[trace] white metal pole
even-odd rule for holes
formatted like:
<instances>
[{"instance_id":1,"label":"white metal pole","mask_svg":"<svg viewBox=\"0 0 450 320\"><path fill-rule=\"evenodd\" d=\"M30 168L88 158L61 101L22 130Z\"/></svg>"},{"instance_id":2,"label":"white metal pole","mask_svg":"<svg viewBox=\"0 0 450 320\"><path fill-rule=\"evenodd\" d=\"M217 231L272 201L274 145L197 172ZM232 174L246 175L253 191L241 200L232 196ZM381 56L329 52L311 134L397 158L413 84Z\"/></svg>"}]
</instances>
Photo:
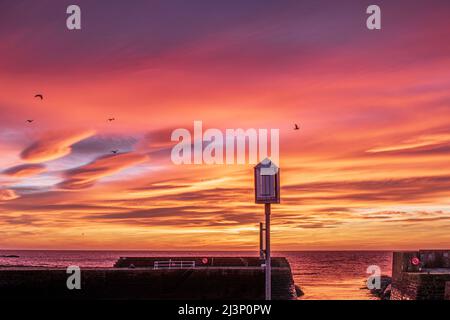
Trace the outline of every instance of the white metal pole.
<instances>
[{"instance_id":1,"label":"white metal pole","mask_svg":"<svg viewBox=\"0 0 450 320\"><path fill-rule=\"evenodd\" d=\"M271 300L271 264L270 243L270 218L271 204L269 203L265 203L265 214L266 220L265 231L266 241L265 245L266 253L266 262L265 283L265 292L266 300Z\"/></svg>"}]
</instances>

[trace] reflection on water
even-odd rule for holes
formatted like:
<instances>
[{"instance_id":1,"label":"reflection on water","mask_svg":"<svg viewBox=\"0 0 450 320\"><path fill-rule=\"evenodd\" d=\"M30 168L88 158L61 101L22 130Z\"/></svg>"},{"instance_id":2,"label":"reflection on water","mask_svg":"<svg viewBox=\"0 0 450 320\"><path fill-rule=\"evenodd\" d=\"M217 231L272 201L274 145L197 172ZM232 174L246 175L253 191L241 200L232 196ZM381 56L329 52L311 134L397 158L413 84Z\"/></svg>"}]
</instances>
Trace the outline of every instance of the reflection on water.
<instances>
[{"instance_id":1,"label":"reflection on water","mask_svg":"<svg viewBox=\"0 0 450 320\"><path fill-rule=\"evenodd\" d=\"M369 275L366 272L368 266L373 265L378 265L384 275L391 275L392 257L392 252L375 252L348 251L344 252L286 252L285 255L289 260L293 273L295 283L300 285L305 294L301 299L376 299L370 295L368 290L362 289Z\"/></svg>"},{"instance_id":2,"label":"reflection on water","mask_svg":"<svg viewBox=\"0 0 450 320\"><path fill-rule=\"evenodd\" d=\"M293 274L295 283L301 287L305 294L301 299L374 299L367 290L362 289L368 276L365 271L369 265L377 265L381 268L382 274L391 275L392 252L348 251L322 252L282 252L274 253L274 256L284 256L289 260ZM160 251L156 252L146 251L0 251L0 256L7 255L16 255L20 258L8 257L0 257L0 266L31 266L54 267L66 267L70 265L77 265L81 267L112 267L115 261L121 256L256 256L255 252L192 252Z\"/></svg>"}]
</instances>

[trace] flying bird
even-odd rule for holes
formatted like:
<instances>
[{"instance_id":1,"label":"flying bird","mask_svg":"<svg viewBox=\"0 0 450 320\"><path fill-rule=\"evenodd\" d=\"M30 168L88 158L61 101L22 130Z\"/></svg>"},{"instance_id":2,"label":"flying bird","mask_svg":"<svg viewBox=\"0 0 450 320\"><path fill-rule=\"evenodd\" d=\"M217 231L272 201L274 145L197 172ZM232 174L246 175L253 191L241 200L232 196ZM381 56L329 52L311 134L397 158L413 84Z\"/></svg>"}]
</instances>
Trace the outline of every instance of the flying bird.
<instances>
[{"instance_id":1,"label":"flying bird","mask_svg":"<svg viewBox=\"0 0 450 320\"><path fill-rule=\"evenodd\" d=\"M108 118L108 121L111 122L115 120L115 118Z\"/></svg>"},{"instance_id":2,"label":"flying bird","mask_svg":"<svg viewBox=\"0 0 450 320\"><path fill-rule=\"evenodd\" d=\"M43 95L41 94L37 94L33 97L37 98L41 98L39 99L43 100Z\"/></svg>"},{"instance_id":3,"label":"flying bird","mask_svg":"<svg viewBox=\"0 0 450 320\"><path fill-rule=\"evenodd\" d=\"M35 120L30 119L25 121L29 122L27 123L31 123Z\"/></svg>"},{"instance_id":4,"label":"flying bird","mask_svg":"<svg viewBox=\"0 0 450 320\"><path fill-rule=\"evenodd\" d=\"M300 128L297 123L296 125L295 123L294 130L299 130Z\"/></svg>"},{"instance_id":5,"label":"flying bird","mask_svg":"<svg viewBox=\"0 0 450 320\"><path fill-rule=\"evenodd\" d=\"M117 154L119 150L113 150L111 151L113 154Z\"/></svg>"}]
</instances>

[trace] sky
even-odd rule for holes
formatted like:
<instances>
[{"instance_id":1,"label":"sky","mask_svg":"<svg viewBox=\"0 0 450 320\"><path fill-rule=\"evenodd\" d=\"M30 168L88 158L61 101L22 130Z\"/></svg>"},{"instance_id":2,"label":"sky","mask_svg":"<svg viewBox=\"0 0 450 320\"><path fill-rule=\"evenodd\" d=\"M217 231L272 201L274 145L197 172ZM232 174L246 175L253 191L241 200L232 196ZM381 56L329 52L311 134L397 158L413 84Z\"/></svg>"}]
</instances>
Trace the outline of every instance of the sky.
<instances>
[{"instance_id":1,"label":"sky","mask_svg":"<svg viewBox=\"0 0 450 320\"><path fill-rule=\"evenodd\" d=\"M0 249L137 249L160 250L258 250L259 222L264 220L264 206L254 203L253 165L174 165L170 158L172 130L184 127L192 132L194 120L203 121L203 128L263 128L280 130L281 203L272 205L272 249L277 250L390 250L450 247L450 26L448 1L375 1L381 7L382 30L367 30L366 25L368 1L81 1L76 1L82 12L82 30L69 31L66 27L66 8L75 1L0 1ZM301 130L292 130L296 122Z\"/></svg>"}]
</instances>

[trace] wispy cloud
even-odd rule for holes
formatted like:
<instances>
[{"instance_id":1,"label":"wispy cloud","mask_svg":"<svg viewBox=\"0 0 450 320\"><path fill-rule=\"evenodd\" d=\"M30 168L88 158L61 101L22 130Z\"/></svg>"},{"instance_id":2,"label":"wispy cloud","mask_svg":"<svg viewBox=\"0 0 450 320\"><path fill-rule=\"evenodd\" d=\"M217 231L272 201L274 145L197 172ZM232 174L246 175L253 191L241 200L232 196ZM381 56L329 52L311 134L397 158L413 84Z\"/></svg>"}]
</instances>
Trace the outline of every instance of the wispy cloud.
<instances>
[{"instance_id":1,"label":"wispy cloud","mask_svg":"<svg viewBox=\"0 0 450 320\"><path fill-rule=\"evenodd\" d=\"M141 163L149 159L144 155L133 153L122 153L122 154L102 156L96 159L88 164L75 169L70 170L64 173L65 180L58 185L61 189L82 189L90 187L101 178L111 175L131 166Z\"/></svg>"},{"instance_id":2,"label":"wispy cloud","mask_svg":"<svg viewBox=\"0 0 450 320\"><path fill-rule=\"evenodd\" d=\"M372 153L387 152L398 151L412 149L442 144L449 143L450 141L450 134L435 134L431 135L426 135L420 136L416 138L407 140L401 143L395 145L373 148L366 151Z\"/></svg>"},{"instance_id":3,"label":"wispy cloud","mask_svg":"<svg viewBox=\"0 0 450 320\"><path fill-rule=\"evenodd\" d=\"M33 143L21 152L21 157L22 159L29 162L42 162L61 158L71 153L71 146L75 143L92 136L95 132L92 130L83 130L81 131L73 131L53 132L44 134L41 138Z\"/></svg>"},{"instance_id":4,"label":"wispy cloud","mask_svg":"<svg viewBox=\"0 0 450 320\"><path fill-rule=\"evenodd\" d=\"M6 201L13 200L19 198L19 196L14 190L6 189L0 189L0 201Z\"/></svg>"},{"instance_id":5,"label":"wispy cloud","mask_svg":"<svg viewBox=\"0 0 450 320\"><path fill-rule=\"evenodd\" d=\"M42 164L22 164L24 165L20 165L4 170L2 173L9 176L13 177L20 178L26 177L38 174L43 172L46 170L46 166Z\"/></svg>"}]
</instances>

